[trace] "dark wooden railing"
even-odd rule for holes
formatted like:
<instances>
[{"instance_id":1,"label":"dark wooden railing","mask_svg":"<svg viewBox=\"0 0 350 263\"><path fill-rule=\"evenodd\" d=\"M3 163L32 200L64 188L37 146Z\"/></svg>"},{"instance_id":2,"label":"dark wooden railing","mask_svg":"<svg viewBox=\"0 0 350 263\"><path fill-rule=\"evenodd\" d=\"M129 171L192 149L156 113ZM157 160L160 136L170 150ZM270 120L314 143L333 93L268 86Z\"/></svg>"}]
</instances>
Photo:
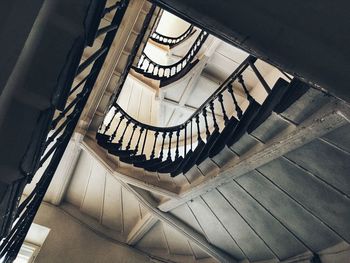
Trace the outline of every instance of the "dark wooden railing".
<instances>
[{"instance_id":1,"label":"dark wooden railing","mask_svg":"<svg viewBox=\"0 0 350 263\"><path fill-rule=\"evenodd\" d=\"M95 39L104 35L103 41L98 50L80 64L72 73L76 78L80 80L76 85L72 85L68 90L67 103L64 105L62 110L58 107L53 108L53 112L46 139L42 144L41 155L34 171L23 171L29 175L24 183L30 183L36 172L41 166L44 171L34 189L18 207L22 192L19 192L15 199L16 204L13 208L11 222L14 222L1 241L0 246L0 262L12 262L16 257L37 212L51 181L66 148L77 124L98 76L100 72L129 2L128 0L121 0L110 6L99 9L95 16L95 29L86 36L84 48L93 44ZM108 12L115 11L112 21L107 27L99 28L101 20Z\"/></svg>"},{"instance_id":2,"label":"dark wooden railing","mask_svg":"<svg viewBox=\"0 0 350 263\"><path fill-rule=\"evenodd\" d=\"M184 123L171 127L156 127L139 122L130 116L115 102L110 113L108 123L101 126L96 138L100 146L104 147L110 153L119 157L120 161L155 172L164 173L169 173L173 176L186 172L192 167L201 163L208 157L213 157L223 149L226 145L231 146L248 130L256 124L268 117L272 110L272 106L277 103L285 91L289 83L281 79L277 81L273 89L271 89L260 73L255 64L256 58L249 55L229 77ZM261 85L264 91L268 94L263 104L259 104L248 89L245 79L248 71L253 73ZM248 106L243 108L244 101ZM242 94L245 99L242 103ZM237 94L241 94L240 100Z\"/></svg>"},{"instance_id":3,"label":"dark wooden railing","mask_svg":"<svg viewBox=\"0 0 350 263\"><path fill-rule=\"evenodd\" d=\"M184 33L177 37L171 37L163 35L157 32L156 31L151 34L150 39L159 44L166 45L167 45L171 48L177 45L178 45L186 40L196 32L196 31L193 26L194 25L190 25L189 27Z\"/></svg>"},{"instance_id":4,"label":"dark wooden railing","mask_svg":"<svg viewBox=\"0 0 350 263\"><path fill-rule=\"evenodd\" d=\"M183 58L177 62L173 64L169 65L161 65L155 62L150 58L143 52L138 62L137 66L133 68L135 71L147 77L157 80L171 82L174 80L178 79L179 76L182 76L192 69L194 65L199 61L195 58L209 34L206 31L202 30L189 50Z\"/></svg>"}]
</instances>

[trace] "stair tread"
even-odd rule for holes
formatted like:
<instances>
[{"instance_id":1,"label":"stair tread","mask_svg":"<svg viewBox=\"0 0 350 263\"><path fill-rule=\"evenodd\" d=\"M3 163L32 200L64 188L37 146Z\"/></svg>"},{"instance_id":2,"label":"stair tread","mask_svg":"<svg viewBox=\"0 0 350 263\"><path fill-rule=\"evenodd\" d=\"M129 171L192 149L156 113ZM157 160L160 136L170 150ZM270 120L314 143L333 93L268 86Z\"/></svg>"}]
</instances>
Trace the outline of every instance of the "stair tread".
<instances>
[{"instance_id":1,"label":"stair tread","mask_svg":"<svg viewBox=\"0 0 350 263\"><path fill-rule=\"evenodd\" d=\"M261 108L261 105L254 100L249 105L239 122L236 129L234 131L231 136L229 136L227 141L227 145L230 146L239 140L246 132L249 126Z\"/></svg>"},{"instance_id":2,"label":"stair tread","mask_svg":"<svg viewBox=\"0 0 350 263\"><path fill-rule=\"evenodd\" d=\"M107 141L110 137L110 136L105 134L97 133L96 136L97 141Z\"/></svg>"},{"instance_id":3,"label":"stair tread","mask_svg":"<svg viewBox=\"0 0 350 263\"><path fill-rule=\"evenodd\" d=\"M218 139L220 135L219 129L215 129L210 136L207 141L206 144L202 150L202 151L197 159L196 164L197 165L198 165L204 161L205 159L209 157L209 154L210 150L216 142Z\"/></svg>"},{"instance_id":4,"label":"stair tread","mask_svg":"<svg viewBox=\"0 0 350 263\"><path fill-rule=\"evenodd\" d=\"M183 167L183 168L182 172L185 173L191 169L195 164L199 156L204 148L206 144L204 141L200 141L198 145L196 147L192 155L188 158L186 163Z\"/></svg>"},{"instance_id":5,"label":"stair tread","mask_svg":"<svg viewBox=\"0 0 350 263\"><path fill-rule=\"evenodd\" d=\"M252 148L261 142L258 141L253 137L246 133L234 144L229 147L231 150L239 156L241 156L247 152Z\"/></svg>"},{"instance_id":6,"label":"stair tread","mask_svg":"<svg viewBox=\"0 0 350 263\"><path fill-rule=\"evenodd\" d=\"M234 117L231 117L231 118L228 123L221 132L215 143L209 151L209 157L211 158L213 157L221 151L226 145L226 141L228 137L229 134L235 130L237 126L239 121Z\"/></svg>"},{"instance_id":7,"label":"stair tread","mask_svg":"<svg viewBox=\"0 0 350 263\"><path fill-rule=\"evenodd\" d=\"M173 177L181 173L183 168L186 164L190 158L192 156L193 152L194 151L190 150L186 153L186 155L181 162L175 171L171 172L171 176Z\"/></svg>"},{"instance_id":8,"label":"stair tread","mask_svg":"<svg viewBox=\"0 0 350 263\"><path fill-rule=\"evenodd\" d=\"M301 123L308 118L322 107L322 106L331 101L331 97L327 94L313 88L310 88L297 100L284 111L279 114L289 120L297 124Z\"/></svg>"},{"instance_id":9,"label":"stair tread","mask_svg":"<svg viewBox=\"0 0 350 263\"><path fill-rule=\"evenodd\" d=\"M121 144L119 143L115 143L108 141L103 141L99 140L98 142L97 140L98 145L99 145L109 151L112 150L117 149L121 147Z\"/></svg>"},{"instance_id":10,"label":"stair tread","mask_svg":"<svg viewBox=\"0 0 350 263\"><path fill-rule=\"evenodd\" d=\"M134 150L130 150L116 149L112 149L107 151L109 152L109 153L116 156L122 157L126 157L134 154L135 152Z\"/></svg>"},{"instance_id":11,"label":"stair tread","mask_svg":"<svg viewBox=\"0 0 350 263\"><path fill-rule=\"evenodd\" d=\"M287 91L276 106L274 110L277 113L281 113L285 111L287 109L296 101L301 97L308 91L310 87L305 83L295 78L291 81L291 82Z\"/></svg>"},{"instance_id":12,"label":"stair tread","mask_svg":"<svg viewBox=\"0 0 350 263\"><path fill-rule=\"evenodd\" d=\"M164 165L158 169L158 172L163 173L170 173L176 170L181 163L183 159L183 157L181 156L179 157L171 163L167 165Z\"/></svg>"},{"instance_id":13,"label":"stair tread","mask_svg":"<svg viewBox=\"0 0 350 263\"><path fill-rule=\"evenodd\" d=\"M155 158L151 159L142 161L133 162L133 165L140 168L145 168L150 167L158 163L162 162L162 159L160 158Z\"/></svg>"},{"instance_id":14,"label":"stair tread","mask_svg":"<svg viewBox=\"0 0 350 263\"><path fill-rule=\"evenodd\" d=\"M163 166L165 166L171 163L173 161L169 160L164 160L166 161L163 161L159 163L157 163L149 167L147 167L144 169L151 172L155 172L159 170L157 169Z\"/></svg>"},{"instance_id":15,"label":"stair tread","mask_svg":"<svg viewBox=\"0 0 350 263\"><path fill-rule=\"evenodd\" d=\"M252 135L257 138L261 141L263 142L267 142L272 139L274 138L283 131L290 127L295 127L293 124L282 118L277 114L273 112L272 113L261 125L251 132L251 136Z\"/></svg>"},{"instance_id":16,"label":"stair tread","mask_svg":"<svg viewBox=\"0 0 350 263\"><path fill-rule=\"evenodd\" d=\"M123 162L131 164L134 162L138 161L142 161L146 160L146 156L143 154L141 155L136 155L132 156L120 157L120 161Z\"/></svg>"},{"instance_id":17,"label":"stair tread","mask_svg":"<svg viewBox=\"0 0 350 263\"><path fill-rule=\"evenodd\" d=\"M269 94L268 96L261 106L258 113L248 126L247 131L249 133L253 132L256 128L260 126L271 114L273 110L279 103L283 95L287 92L289 87L289 83L280 77L275 84L272 90Z\"/></svg>"}]
</instances>

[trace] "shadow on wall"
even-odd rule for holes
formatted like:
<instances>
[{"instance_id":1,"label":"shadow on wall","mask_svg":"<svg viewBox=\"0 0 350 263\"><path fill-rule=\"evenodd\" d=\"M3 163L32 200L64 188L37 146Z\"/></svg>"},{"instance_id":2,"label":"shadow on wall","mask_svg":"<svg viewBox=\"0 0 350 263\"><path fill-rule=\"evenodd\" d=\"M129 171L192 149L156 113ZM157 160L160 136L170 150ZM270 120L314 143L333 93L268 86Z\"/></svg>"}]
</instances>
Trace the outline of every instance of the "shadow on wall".
<instances>
[{"instance_id":1,"label":"shadow on wall","mask_svg":"<svg viewBox=\"0 0 350 263\"><path fill-rule=\"evenodd\" d=\"M59 208L45 203L43 203L40 208L36 217L35 223L45 226L51 229L49 234L38 255L35 261L37 263L59 263L63 262L68 263L84 262L85 263L108 262L133 263L150 262L150 258L133 249L123 245L114 243L96 234L83 225Z\"/></svg>"}]
</instances>

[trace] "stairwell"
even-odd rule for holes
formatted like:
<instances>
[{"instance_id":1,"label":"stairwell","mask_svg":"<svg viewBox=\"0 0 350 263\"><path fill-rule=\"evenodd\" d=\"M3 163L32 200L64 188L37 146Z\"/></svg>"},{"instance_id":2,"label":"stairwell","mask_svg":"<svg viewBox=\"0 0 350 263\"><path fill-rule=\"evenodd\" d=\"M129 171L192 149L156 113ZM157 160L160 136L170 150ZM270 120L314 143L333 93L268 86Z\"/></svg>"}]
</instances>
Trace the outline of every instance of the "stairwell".
<instances>
[{"instance_id":1,"label":"stairwell","mask_svg":"<svg viewBox=\"0 0 350 263\"><path fill-rule=\"evenodd\" d=\"M217 146L218 140L214 140L218 149L210 152L206 158L188 170L175 176L160 172L153 172L120 161L120 153L116 156L98 146L93 134L85 138L83 143L85 150L99 159L100 163L109 168L115 177L127 184L141 202L150 207L155 215L169 214L173 223L178 220L191 228L208 242L221 250L223 254L208 253L221 262L231 262L245 260L256 262L263 260L271 262L312 260L316 254L327 262L328 257L348 246L347 232L349 215L346 211L349 204L347 178L349 151L346 146L349 138L345 138L349 128L349 105L324 91L310 86L295 78L289 84L284 81L277 82L273 90L274 94L244 120L235 133L236 139L225 140L224 146ZM340 207L325 209L331 203L337 203ZM339 216L344 221L340 222L335 219ZM301 177L292 182L297 175ZM310 196L305 194L310 191Z\"/></svg>"},{"instance_id":2,"label":"stairwell","mask_svg":"<svg viewBox=\"0 0 350 263\"><path fill-rule=\"evenodd\" d=\"M326 91L283 73L273 74L272 82L264 72L260 74L261 62L250 56L226 79L206 102L193 110L193 116L173 130L158 126L157 112L164 114L160 103L168 103L163 95L176 88L175 84L162 89L161 81L135 70L147 42L159 18L162 10L146 0L131 0L117 32L116 41L112 44L108 59L103 68L77 126L76 136L71 142L72 151L68 150L51 188L50 187L43 201L57 205L63 211L93 231L115 242L128 245L149 258L151 262L265 262L301 262L344 263L350 256L350 182L348 176L350 169L350 105ZM174 82L178 84L194 72L195 78L209 81L214 78L208 73L217 71L212 60L208 72L193 69ZM100 48L101 42L97 37L95 44L84 52L82 63ZM24 192L28 196L41 176L40 171ZM84 72L73 84L78 84L87 76ZM112 14L105 17L101 24L110 22ZM147 112L147 119L139 119L143 112ZM206 52L214 52L208 44ZM251 76L258 79L252 84ZM130 98L125 102L119 98ZM74 100L68 97L68 104Z\"/></svg>"}]
</instances>

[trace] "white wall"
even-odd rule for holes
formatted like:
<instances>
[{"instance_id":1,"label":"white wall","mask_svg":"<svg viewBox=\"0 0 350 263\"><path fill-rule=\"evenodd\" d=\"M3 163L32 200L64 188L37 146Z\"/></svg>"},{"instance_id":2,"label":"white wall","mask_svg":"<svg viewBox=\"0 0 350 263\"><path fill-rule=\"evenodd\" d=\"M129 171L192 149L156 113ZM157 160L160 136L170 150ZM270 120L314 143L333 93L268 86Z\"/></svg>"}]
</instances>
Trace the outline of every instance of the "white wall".
<instances>
[{"instance_id":1,"label":"white wall","mask_svg":"<svg viewBox=\"0 0 350 263\"><path fill-rule=\"evenodd\" d=\"M96 234L81 223L76 220L59 208L43 203L38 212L35 223L45 226L51 229L49 234L35 261L37 263L63 263L75 263L79 262L90 263L97 262L101 263L105 262L132 263L151 262L148 257L134 249L123 245L115 243Z\"/></svg>"}]
</instances>

